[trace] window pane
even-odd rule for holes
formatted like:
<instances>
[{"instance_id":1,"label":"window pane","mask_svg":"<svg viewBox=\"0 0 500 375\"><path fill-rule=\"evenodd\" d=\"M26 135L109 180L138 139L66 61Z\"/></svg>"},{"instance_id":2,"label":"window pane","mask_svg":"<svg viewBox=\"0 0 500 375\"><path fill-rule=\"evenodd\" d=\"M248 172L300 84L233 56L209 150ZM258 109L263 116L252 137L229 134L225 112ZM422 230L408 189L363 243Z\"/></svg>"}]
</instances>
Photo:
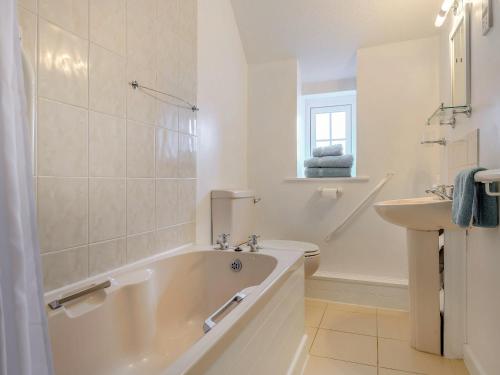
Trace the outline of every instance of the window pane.
<instances>
[{"instance_id":1,"label":"window pane","mask_svg":"<svg viewBox=\"0 0 500 375\"><path fill-rule=\"evenodd\" d=\"M330 141L319 141L317 142L316 143L316 147L321 147L328 146L330 145Z\"/></svg>"},{"instance_id":2,"label":"window pane","mask_svg":"<svg viewBox=\"0 0 500 375\"><path fill-rule=\"evenodd\" d=\"M330 126L330 113L321 113L315 115L316 131L316 139L328 139L330 138L330 134L329 130Z\"/></svg>"},{"instance_id":3,"label":"window pane","mask_svg":"<svg viewBox=\"0 0 500 375\"><path fill-rule=\"evenodd\" d=\"M335 112L333 113L332 114L332 138L346 138L346 118L347 120L346 112Z\"/></svg>"}]
</instances>

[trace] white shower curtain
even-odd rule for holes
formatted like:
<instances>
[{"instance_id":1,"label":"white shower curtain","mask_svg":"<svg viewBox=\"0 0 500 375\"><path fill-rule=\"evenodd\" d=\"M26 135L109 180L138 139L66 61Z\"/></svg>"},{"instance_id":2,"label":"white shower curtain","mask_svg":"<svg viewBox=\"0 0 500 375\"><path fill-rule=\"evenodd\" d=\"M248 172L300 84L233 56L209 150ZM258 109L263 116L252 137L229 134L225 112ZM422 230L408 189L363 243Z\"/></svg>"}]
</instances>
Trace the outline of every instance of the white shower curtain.
<instances>
[{"instance_id":1,"label":"white shower curtain","mask_svg":"<svg viewBox=\"0 0 500 375\"><path fill-rule=\"evenodd\" d=\"M24 92L20 46L16 5L16 0L0 0L0 375L48 375L53 373L45 312L43 305L39 251L36 233L32 163L26 101Z\"/></svg>"}]
</instances>

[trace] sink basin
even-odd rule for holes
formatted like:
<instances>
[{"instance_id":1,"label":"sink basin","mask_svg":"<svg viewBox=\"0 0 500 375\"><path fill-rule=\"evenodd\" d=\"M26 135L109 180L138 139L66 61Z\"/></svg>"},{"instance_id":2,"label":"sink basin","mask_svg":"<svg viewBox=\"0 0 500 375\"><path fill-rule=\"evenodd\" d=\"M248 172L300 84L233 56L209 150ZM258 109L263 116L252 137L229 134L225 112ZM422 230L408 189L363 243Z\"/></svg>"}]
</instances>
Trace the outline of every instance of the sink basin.
<instances>
[{"instance_id":1,"label":"sink basin","mask_svg":"<svg viewBox=\"0 0 500 375\"><path fill-rule=\"evenodd\" d=\"M440 200L436 197L423 197L417 198L392 200L375 203L374 207L377 213L385 220L393 224L415 230L430 231L434 231L442 229L460 229L457 225L453 224L451 218L452 200Z\"/></svg>"}]
</instances>

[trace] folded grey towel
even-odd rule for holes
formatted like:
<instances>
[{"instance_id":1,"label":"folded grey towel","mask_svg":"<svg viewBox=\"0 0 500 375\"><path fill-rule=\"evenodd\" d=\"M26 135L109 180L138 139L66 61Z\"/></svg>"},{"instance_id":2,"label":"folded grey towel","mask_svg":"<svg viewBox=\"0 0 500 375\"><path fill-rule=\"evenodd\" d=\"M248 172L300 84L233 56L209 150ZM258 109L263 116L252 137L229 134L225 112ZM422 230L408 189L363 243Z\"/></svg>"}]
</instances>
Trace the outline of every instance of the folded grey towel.
<instances>
[{"instance_id":1,"label":"folded grey towel","mask_svg":"<svg viewBox=\"0 0 500 375\"><path fill-rule=\"evenodd\" d=\"M334 144L334 145L322 147L318 147L313 149L313 155L314 157L333 156L339 156L343 154L343 148L342 144Z\"/></svg>"},{"instance_id":2,"label":"folded grey towel","mask_svg":"<svg viewBox=\"0 0 500 375\"><path fill-rule=\"evenodd\" d=\"M498 205L496 197L491 197L486 194L484 184L475 182L474 177L475 173L485 168L473 168L459 172L455 179L455 186L453 198L452 213L452 221L461 227L467 228L471 224L477 227L483 227L490 228L498 226Z\"/></svg>"},{"instance_id":3,"label":"folded grey towel","mask_svg":"<svg viewBox=\"0 0 500 375\"><path fill-rule=\"evenodd\" d=\"M333 156L315 157L308 159L304 161L304 167L309 168L351 168L353 164L353 156L349 154L345 155L339 156Z\"/></svg>"},{"instance_id":4,"label":"folded grey towel","mask_svg":"<svg viewBox=\"0 0 500 375\"><path fill-rule=\"evenodd\" d=\"M332 178L339 177L351 177L351 168L305 168L305 176L308 178L317 178L334 177Z\"/></svg>"}]
</instances>

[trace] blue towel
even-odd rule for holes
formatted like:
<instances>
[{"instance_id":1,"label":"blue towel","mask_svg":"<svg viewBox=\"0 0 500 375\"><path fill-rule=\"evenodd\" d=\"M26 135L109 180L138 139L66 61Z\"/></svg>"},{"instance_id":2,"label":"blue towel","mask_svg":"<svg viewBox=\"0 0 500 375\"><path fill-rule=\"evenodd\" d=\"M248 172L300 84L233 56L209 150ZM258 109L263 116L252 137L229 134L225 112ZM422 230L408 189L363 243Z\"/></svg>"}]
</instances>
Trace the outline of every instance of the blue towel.
<instances>
[{"instance_id":1,"label":"blue towel","mask_svg":"<svg viewBox=\"0 0 500 375\"><path fill-rule=\"evenodd\" d=\"M333 156L315 157L308 159L304 161L304 167L309 168L351 168L353 164L353 156L349 154L345 155L339 156Z\"/></svg>"},{"instance_id":2,"label":"blue towel","mask_svg":"<svg viewBox=\"0 0 500 375\"><path fill-rule=\"evenodd\" d=\"M489 228L498 226L498 211L497 198L486 195L484 184L475 182L474 177L475 173L485 168L473 168L459 172L455 179L455 185L452 208L452 221L461 227L466 228L471 224L471 219L473 225L479 227L485 227Z\"/></svg>"},{"instance_id":3,"label":"blue towel","mask_svg":"<svg viewBox=\"0 0 500 375\"><path fill-rule=\"evenodd\" d=\"M333 178L340 177L351 177L351 168L305 168L305 176L308 178L322 178L329 177Z\"/></svg>"},{"instance_id":4,"label":"blue towel","mask_svg":"<svg viewBox=\"0 0 500 375\"><path fill-rule=\"evenodd\" d=\"M342 144L333 144L335 145L321 147L317 147L313 149L313 157L335 156L339 156L343 154L343 148Z\"/></svg>"}]
</instances>

